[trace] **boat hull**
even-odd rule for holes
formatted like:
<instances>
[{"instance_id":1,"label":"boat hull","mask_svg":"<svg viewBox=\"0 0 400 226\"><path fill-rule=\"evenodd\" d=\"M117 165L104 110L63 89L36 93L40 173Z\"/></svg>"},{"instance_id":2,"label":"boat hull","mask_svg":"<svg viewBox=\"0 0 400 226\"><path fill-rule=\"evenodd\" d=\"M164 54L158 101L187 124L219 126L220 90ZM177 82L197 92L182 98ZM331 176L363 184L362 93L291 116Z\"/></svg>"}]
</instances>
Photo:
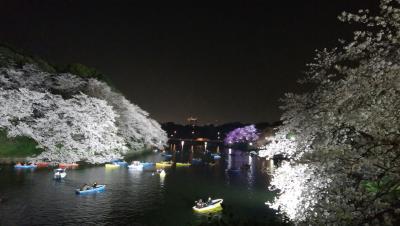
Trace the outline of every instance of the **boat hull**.
<instances>
[{"instance_id":1,"label":"boat hull","mask_svg":"<svg viewBox=\"0 0 400 226\"><path fill-rule=\"evenodd\" d=\"M144 171L145 170L150 170L155 168L156 164L154 163L149 162L145 162L143 163L142 163Z\"/></svg>"},{"instance_id":2,"label":"boat hull","mask_svg":"<svg viewBox=\"0 0 400 226\"><path fill-rule=\"evenodd\" d=\"M105 168L113 169L121 167L119 166L121 165L114 164L105 164Z\"/></svg>"},{"instance_id":3,"label":"boat hull","mask_svg":"<svg viewBox=\"0 0 400 226\"><path fill-rule=\"evenodd\" d=\"M159 162L161 163L156 163L156 167L171 167L172 165L172 163L170 162Z\"/></svg>"},{"instance_id":4,"label":"boat hull","mask_svg":"<svg viewBox=\"0 0 400 226\"><path fill-rule=\"evenodd\" d=\"M176 163L176 167L187 167L191 165L191 163Z\"/></svg>"},{"instance_id":5,"label":"boat hull","mask_svg":"<svg viewBox=\"0 0 400 226\"><path fill-rule=\"evenodd\" d=\"M221 205L223 201L223 199L214 199L216 200L212 200L212 204L202 208L199 208L195 206L193 206L193 210L196 212L203 213L216 211L222 209L222 207Z\"/></svg>"},{"instance_id":6,"label":"boat hull","mask_svg":"<svg viewBox=\"0 0 400 226\"><path fill-rule=\"evenodd\" d=\"M75 190L75 193L81 195L88 194L92 194L105 191L105 189L106 185L99 185L95 188L91 188L93 189L81 191L78 189Z\"/></svg>"},{"instance_id":7,"label":"boat hull","mask_svg":"<svg viewBox=\"0 0 400 226\"><path fill-rule=\"evenodd\" d=\"M130 165L128 166L129 170L142 171L143 171L143 165L141 164L139 165Z\"/></svg>"},{"instance_id":8,"label":"boat hull","mask_svg":"<svg viewBox=\"0 0 400 226\"><path fill-rule=\"evenodd\" d=\"M54 179L61 179L65 178L67 174L65 173L58 173L60 174L56 173L54 176Z\"/></svg>"},{"instance_id":9,"label":"boat hull","mask_svg":"<svg viewBox=\"0 0 400 226\"><path fill-rule=\"evenodd\" d=\"M60 168L75 168L79 166L79 164L73 163L61 163L57 166Z\"/></svg>"},{"instance_id":10,"label":"boat hull","mask_svg":"<svg viewBox=\"0 0 400 226\"><path fill-rule=\"evenodd\" d=\"M121 161L117 162L113 162L111 163L116 164L122 167L128 167L128 163L124 161Z\"/></svg>"},{"instance_id":11,"label":"boat hull","mask_svg":"<svg viewBox=\"0 0 400 226\"><path fill-rule=\"evenodd\" d=\"M35 165L15 165L14 168L19 169L34 169L38 167Z\"/></svg>"}]
</instances>

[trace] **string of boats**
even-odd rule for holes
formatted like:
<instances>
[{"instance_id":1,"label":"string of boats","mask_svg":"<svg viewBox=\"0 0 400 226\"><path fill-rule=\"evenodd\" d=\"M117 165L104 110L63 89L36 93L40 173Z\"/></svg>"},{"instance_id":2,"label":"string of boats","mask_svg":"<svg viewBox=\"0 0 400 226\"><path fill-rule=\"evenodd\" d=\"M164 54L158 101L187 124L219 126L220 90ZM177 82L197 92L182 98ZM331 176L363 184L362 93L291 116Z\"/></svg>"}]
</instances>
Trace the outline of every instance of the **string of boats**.
<instances>
[{"instance_id":1,"label":"string of boats","mask_svg":"<svg viewBox=\"0 0 400 226\"><path fill-rule=\"evenodd\" d=\"M104 165L106 169L110 169L127 168L133 171L145 171L143 170L153 171L153 175L158 174L163 179L166 175L165 168L172 167L188 167L192 165L197 165L202 163L202 159L193 159L191 163L187 162L182 162L164 161L155 163L151 162L147 162L133 161L130 165L126 162L122 160L115 160L108 163ZM79 164L75 163L59 163L59 164L43 162L38 162L36 163L18 163L13 167L16 169L31 169L51 167L55 167L53 179L58 180L64 179L67 175L66 169L73 169L79 167ZM222 210L222 205L223 199L213 199L209 198L207 202L204 202L200 199L199 201L195 201L195 206L191 207L195 212L204 213L214 212ZM107 185L94 183L91 187L86 184L80 188L74 190L77 195L94 194L105 191ZM222 157L218 154L211 154L211 156L214 160L218 160ZM163 153L162 155L168 159L172 157L172 155ZM216 163L209 163L207 164L212 166Z\"/></svg>"}]
</instances>

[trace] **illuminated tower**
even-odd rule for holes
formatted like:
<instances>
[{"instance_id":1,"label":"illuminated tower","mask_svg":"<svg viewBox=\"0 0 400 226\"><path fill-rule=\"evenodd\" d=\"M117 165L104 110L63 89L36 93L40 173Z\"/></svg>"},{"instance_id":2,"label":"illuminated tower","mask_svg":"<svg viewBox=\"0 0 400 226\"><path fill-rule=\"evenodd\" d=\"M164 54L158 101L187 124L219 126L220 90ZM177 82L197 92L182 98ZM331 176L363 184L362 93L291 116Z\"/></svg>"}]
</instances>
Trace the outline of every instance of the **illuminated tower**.
<instances>
[{"instance_id":1,"label":"illuminated tower","mask_svg":"<svg viewBox=\"0 0 400 226\"><path fill-rule=\"evenodd\" d=\"M188 124L192 126L193 127L195 127L197 124L197 118L191 117L187 118L187 120Z\"/></svg>"},{"instance_id":2,"label":"illuminated tower","mask_svg":"<svg viewBox=\"0 0 400 226\"><path fill-rule=\"evenodd\" d=\"M197 118L195 118L191 116L192 117L187 118L188 125L191 125L192 127L192 131L191 133L193 139L196 135L195 128L197 124Z\"/></svg>"}]
</instances>

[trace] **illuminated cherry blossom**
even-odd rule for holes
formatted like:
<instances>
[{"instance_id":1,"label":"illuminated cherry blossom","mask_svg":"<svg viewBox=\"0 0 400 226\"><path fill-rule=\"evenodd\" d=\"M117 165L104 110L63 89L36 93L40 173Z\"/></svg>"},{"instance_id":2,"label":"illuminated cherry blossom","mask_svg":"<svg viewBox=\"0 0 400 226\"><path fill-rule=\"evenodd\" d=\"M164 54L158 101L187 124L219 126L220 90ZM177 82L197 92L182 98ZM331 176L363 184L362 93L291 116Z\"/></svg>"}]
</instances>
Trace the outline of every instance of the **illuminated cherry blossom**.
<instances>
[{"instance_id":1,"label":"illuminated cherry blossom","mask_svg":"<svg viewBox=\"0 0 400 226\"><path fill-rule=\"evenodd\" d=\"M359 10L356 14L344 13L339 17L342 21L360 24L360 30L354 32L354 39L350 42L341 41L342 47L317 51L314 62L310 64L305 82L312 83L315 88L312 92L301 94L287 94L282 108L284 112L282 118L283 124L277 133L275 139L261 151L260 155L268 157L281 153L288 158L290 162L284 162L274 173L271 185L271 189L278 189L279 195L270 206L283 212L293 221L299 224L322 225L393 225L399 224L400 214L400 100L400 15L399 3L388 0L380 0L380 13L374 16L367 10Z\"/></svg>"},{"instance_id":2,"label":"illuminated cherry blossom","mask_svg":"<svg viewBox=\"0 0 400 226\"><path fill-rule=\"evenodd\" d=\"M10 63L8 67L0 67L0 129L5 129L10 137L19 136L27 136L33 138L44 151L38 156L31 158L39 160L45 159L58 162L68 162L85 161L91 163L101 163L121 158L128 152L141 150L152 147L163 148L167 140L166 134L158 123L149 117L148 113L132 103L121 94L114 91L105 83L92 78L87 79L71 74L65 73L55 74L42 71L37 66L29 64L18 67Z\"/></svg>"},{"instance_id":3,"label":"illuminated cherry blossom","mask_svg":"<svg viewBox=\"0 0 400 226\"><path fill-rule=\"evenodd\" d=\"M227 134L225 140L224 139L225 144L245 143L256 141L259 137L257 130L254 125L251 125L239 128L238 128L232 131Z\"/></svg>"}]
</instances>

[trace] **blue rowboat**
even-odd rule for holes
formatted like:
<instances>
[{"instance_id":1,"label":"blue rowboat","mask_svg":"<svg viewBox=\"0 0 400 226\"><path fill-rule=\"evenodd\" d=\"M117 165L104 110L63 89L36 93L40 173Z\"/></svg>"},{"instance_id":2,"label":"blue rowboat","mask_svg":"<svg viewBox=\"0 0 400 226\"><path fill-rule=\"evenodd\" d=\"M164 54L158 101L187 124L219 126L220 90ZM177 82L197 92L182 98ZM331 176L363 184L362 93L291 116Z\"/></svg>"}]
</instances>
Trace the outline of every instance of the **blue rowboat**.
<instances>
[{"instance_id":1,"label":"blue rowboat","mask_svg":"<svg viewBox=\"0 0 400 226\"><path fill-rule=\"evenodd\" d=\"M30 169L37 168L37 166L35 165L15 165L14 167L17 169Z\"/></svg>"},{"instance_id":2,"label":"blue rowboat","mask_svg":"<svg viewBox=\"0 0 400 226\"><path fill-rule=\"evenodd\" d=\"M121 166L126 167L128 166L128 163L126 162L117 162L117 164Z\"/></svg>"},{"instance_id":3,"label":"blue rowboat","mask_svg":"<svg viewBox=\"0 0 400 226\"><path fill-rule=\"evenodd\" d=\"M78 189L75 190L76 194L89 194L101 192L105 191L105 189L106 185L97 185L96 188L92 188L87 190L80 191L82 190Z\"/></svg>"},{"instance_id":4,"label":"blue rowboat","mask_svg":"<svg viewBox=\"0 0 400 226\"><path fill-rule=\"evenodd\" d=\"M213 156L214 160L217 160L221 158L221 156L217 155L215 155Z\"/></svg>"},{"instance_id":5,"label":"blue rowboat","mask_svg":"<svg viewBox=\"0 0 400 226\"><path fill-rule=\"evenodd\" d=\"M144 162L143 164L142 162L143 168L144 169L150 169L155 168L156 164L151 162Z\"/></svg>"},{"instance_id":6,"label":"blue rowboat","mask_svg":"<svg viewBox=\"0 0 400 226\"><path fill-rule=\"evenodd\" d=\"M115 160L110 163L116 164L120 166L127 167L128 165L128 163L124 161L120 160Z\"/></svg>"},{"instance_id":7,"label":"blue rowboat","mask_svg":"<svg viewBox=\"0 0 400 226\"><path fill-rule=\"evenodd\" d=\"M194 159L196 158L192 159L192 165L197 165L202 164L202 159Z\"/></svg>"}]
</instances>

